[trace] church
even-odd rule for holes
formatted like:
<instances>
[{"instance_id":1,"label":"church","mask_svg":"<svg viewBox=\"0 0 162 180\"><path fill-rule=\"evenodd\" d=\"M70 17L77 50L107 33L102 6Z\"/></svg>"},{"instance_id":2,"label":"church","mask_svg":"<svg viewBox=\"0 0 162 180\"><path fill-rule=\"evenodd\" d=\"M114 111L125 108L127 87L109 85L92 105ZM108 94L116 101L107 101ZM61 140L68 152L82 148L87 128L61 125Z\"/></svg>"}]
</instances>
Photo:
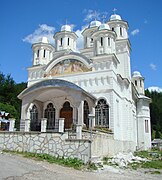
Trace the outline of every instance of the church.
<instances>
[{"instance_id":1,"label":"church","mask_svg":"<svg viewBox=\"0 0 162 180\"><path fill-rule=\"evenodd\" d=\"M136 150L146 150L151 148L151 140L150 111L149 106L151 99L145 96L144 87L144 79L139 71L131 72L131 45L128 36L128 23L121 18L119 14L112 14L107 22L102 23L97 20L90 22L89 26L84 29L82 33L84 41L84 45L83 49L77 49L77 35L72 30L71 26L67 24L62 26L60 31L55 33L53 37L55 41L55 46L49 43L47 37L43 37L40 41L32 45L33 57L32 66L28 68L28 81L27 88L17 96L22 100L20 131L41 131L41 120L46 119L47 121L46 132L57 132L59 122L60 118L64 120L64 130L70 129L75 124L80 125L84 128L107 128L113 133L113 139L125 142L131 142ZM89 113L94 115L92 123L89 122Z\"/></svg>"}]
</instances>

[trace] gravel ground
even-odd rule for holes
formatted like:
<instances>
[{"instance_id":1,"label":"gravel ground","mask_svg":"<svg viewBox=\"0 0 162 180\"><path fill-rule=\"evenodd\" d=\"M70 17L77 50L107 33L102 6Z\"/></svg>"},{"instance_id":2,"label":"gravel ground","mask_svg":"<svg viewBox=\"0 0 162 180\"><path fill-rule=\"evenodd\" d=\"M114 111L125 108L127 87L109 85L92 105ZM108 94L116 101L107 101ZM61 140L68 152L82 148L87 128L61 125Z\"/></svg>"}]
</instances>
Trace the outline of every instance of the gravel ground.
<instances>
[{"instance_id":1,"label":"gravel ground","mask_svg":"<svg viewBox=\"0 0 162 180\"><path fill-rule=\"evenodd\" d=\"M11 154L1 153L0 156L0 180L84 180L92 180L90 179L97 180L132 180L136 179L141 180L161 180L162 178L162 172L161 170L161 174L151 174L149 169L131 170L127 169L125 170L108 166L104 166L103 170L99 170L96 172L80 171L65 167L54 164L50 164L46 162L41 161L37 161L30 159L25 158L19 155L15 155Z\"/></svg>"}]
</instances>

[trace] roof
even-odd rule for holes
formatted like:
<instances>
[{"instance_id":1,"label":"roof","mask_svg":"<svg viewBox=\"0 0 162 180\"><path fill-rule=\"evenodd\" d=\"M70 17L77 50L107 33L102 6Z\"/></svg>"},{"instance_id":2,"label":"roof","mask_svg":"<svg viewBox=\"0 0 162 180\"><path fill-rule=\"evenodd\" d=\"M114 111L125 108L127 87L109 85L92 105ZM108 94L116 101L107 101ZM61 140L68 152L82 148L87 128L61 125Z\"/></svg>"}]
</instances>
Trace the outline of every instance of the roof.
<instances>
[{"instance_id":1,"label":"roof","mask_svg":"<svg viewBox=\"0 0 162 180\"><path fill-rule=\"evenodd\" d=\"M84 90L82 88L71 82L60 79L46 79L48 80L44 80L37 83L27 88L18 95L18 98L22 99L23 97L24 96L31 92L32 92L38 89L50 87L52 88L53 87L61 88L62 87L70 88L71 89L82 92L93 99L94 100L96 100L96 98L92 95Z\"/></svg>"}]
</instances>

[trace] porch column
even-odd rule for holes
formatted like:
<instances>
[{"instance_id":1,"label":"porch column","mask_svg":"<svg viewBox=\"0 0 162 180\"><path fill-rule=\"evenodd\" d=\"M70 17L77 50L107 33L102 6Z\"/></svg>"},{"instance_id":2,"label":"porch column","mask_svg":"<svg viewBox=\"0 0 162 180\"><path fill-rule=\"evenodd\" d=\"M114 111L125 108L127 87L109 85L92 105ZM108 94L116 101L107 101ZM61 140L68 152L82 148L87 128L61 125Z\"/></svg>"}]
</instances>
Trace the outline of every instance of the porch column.
<instances>
[{"instance_id":1,"label":"porch column","mask_svg":"<svg viewBox=\"0 0 162 180\"><path fill-rule=\"evenodd\" d=\"M94 114L90 114L88 115L89 119L89 128L92 129L93 128L94 120L95 115Z\"/></svg>"},{"instance_id":2,"label":"porch column","mask_svg":"<svg viewBox=\"0 0 162 180\"><path fill-rule=\"evenodd\" d=\"M64 119L66 118L59 118L59 131L60 133L64 133Z\"/></svg>"},{"instance_id":3,"label":"porch column","mask_svg":"<svg viewBox=\"0 0 162 180\"><path fill-rule=\"evenodd\" d=\"M78 110L78 123L79 125L83 125L83 114L84 112L83 111L84 101L82 100L79 105Z\"/></svg>"},{"instance_id":4,"label":"porch column","mask_svg":"<svg viewBox=\"0 0 162 180\"><path fill-rule=\"evenodd\" d=\"M47 118L42 118L41 121L41 132L46 132L47 124Z\"/></svg>"},{"instance_id":5,"label":"porch column","mask_svg":"<svg viewBox=\"0 0 162 180\"><path fill-rule=\"evenodd\" d=\"M25 119L25 132L29 132L30 130L30 119Z\"/></svg>"},{"instance_id":6,"label":"porch column","mask_svg":"<svg viewBox=\"0 0 162 180\"><path fill-rule=\"evenodd\" d=\"M15 119L10 119L9 130L10 132L14 131L15 121Z\"/></svg>"},{"instance_id":7,"label":"porch column","mask_svg":"<svg viewBox=\"0 0 162 180\"><path fill-rule=\"evenodd\" d=\"M93 115L92 124L92 128L96 127L95 126L95 107L92 107L91 115L92 113ZM89 126L89 128L90 128L90 127Z\"/></svg>"},{"instance_id":8,"label":"porch column","mask_svg":"<svg viewBox=\"0 0 162 180\"><path fill-rule=\"evenodd\" d=\"M82 125L76 125L76 138L78 139L82 139Z\"/></svg>"}]
</instances>

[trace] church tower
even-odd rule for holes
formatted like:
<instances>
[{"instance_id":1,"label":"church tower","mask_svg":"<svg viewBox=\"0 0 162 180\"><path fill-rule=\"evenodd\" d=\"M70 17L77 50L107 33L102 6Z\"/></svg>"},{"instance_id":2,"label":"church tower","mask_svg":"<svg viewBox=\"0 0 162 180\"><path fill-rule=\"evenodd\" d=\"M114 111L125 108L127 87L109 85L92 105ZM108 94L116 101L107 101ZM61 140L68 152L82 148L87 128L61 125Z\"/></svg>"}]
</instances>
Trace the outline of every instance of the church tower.
<instances>
[{"instance_id":1,"label":"church tower","mask_svg":"<svg viewBox=\"0 0 162 180\"><path fill-rule=\"evenodd\" d=\"M40 41L41 42L36 43L32 45L33 55L33 66L38 65L42 65L46 64L52 60L53 56L54 47L50 44L47 38L48 37L42 37Z\"/></svg>"},{"instance_id":2,"label":"church tower","mask_svg":"<svg viewBox=\"0 0 162 180\"><path fill-rule=\"evenodd\" d=\"M55 39L56 51L67 50L77 51L76 50L76 45L77 35L73 32L72 31L71 26L69 25L64 25L61 27L61 31L56 33L55 32L54 39Z\"/></svg>"},{"instance_id":3,"label":"church tower","mask_svg":"<svg viewBox=\"0 0 162 180\"><path fill-rule=\"evenodd\" d=\"M137 90L140 95L144 95L144 79L141 75L140 72L136 71L134 73L133 71L132 80L132 81Z\"/></svg>"},{"instance_id":4,"label":"church tower","mask_svg":"<svg viewBox=\"0 0 162 180\"><path fill-rule=\"evenodd\" d=\"M112 14L108 22L106 23L109 25L110 29L116 33L116 40L115 44L116 48L116 55L118 58L120 62L119 66L118 67L119 73L123 78L127 78L130 82L131 78L130 61L130 45L128 37L128 23L126 21L122 20L121 16L116 14Z\"/></svg>"}]
</instances>

